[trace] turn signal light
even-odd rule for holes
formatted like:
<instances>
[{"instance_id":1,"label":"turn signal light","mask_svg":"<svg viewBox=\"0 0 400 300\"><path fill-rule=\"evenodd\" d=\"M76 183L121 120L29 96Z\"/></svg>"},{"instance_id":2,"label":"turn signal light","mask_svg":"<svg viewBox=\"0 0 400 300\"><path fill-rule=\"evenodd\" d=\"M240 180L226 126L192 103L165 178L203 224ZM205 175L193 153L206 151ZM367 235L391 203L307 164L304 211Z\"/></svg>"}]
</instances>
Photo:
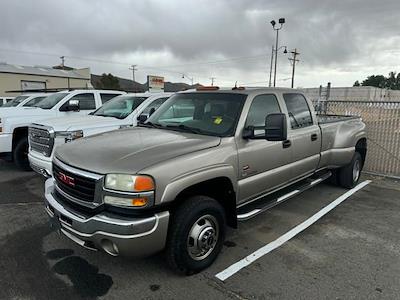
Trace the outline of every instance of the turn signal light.
<instances>
[{"instance_id":1,"label":"turn signal light","mask_svg":"<svg viewBox=\"0 0 400 300\"><path fill-rule=\"evenodd\" d=\"M147 199L145 198L136 198L132 199L132 206L137 207L145 206L147 203Z\"/></svg>"},{"instance_id":2,"label":"turn signal light","mask_svg":"<svg viewBox=\"0 0 400 300\"><path fill-rule=\"evenodd\" d=\"M134 183L134 191L137 192L150 191L155 189L155 187L154 182L152 178L148 176L137 176Z\"/></svg>"}]
</instances>

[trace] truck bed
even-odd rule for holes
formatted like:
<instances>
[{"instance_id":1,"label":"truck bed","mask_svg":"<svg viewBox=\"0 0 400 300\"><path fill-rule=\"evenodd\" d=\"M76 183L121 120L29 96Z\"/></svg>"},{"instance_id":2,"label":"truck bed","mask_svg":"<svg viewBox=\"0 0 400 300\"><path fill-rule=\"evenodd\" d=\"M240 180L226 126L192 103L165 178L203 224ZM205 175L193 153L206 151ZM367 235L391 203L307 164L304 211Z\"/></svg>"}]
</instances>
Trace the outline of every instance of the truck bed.
<instances>
[{"instance_id":1,"label":"truck bed","mask_svg":"<svg viewBox=\"0 0 400 300\"><path fill-rule=\"evenodd\" d=\"M347 115L342 115L324 114L318 114L317 117L318 123L321 124L333 123L335 122L346 121L354 119L358 119L360 118L359 116Z\"/></svg>"}]
</instances>

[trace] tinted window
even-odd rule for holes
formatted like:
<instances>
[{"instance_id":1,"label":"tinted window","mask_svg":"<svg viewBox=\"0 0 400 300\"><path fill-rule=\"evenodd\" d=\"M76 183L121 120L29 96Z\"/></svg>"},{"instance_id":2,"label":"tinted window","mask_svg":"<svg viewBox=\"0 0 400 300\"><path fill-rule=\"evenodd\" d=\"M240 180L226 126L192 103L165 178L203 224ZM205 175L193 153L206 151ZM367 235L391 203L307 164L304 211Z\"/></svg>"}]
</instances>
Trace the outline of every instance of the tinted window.
<instances>
[{"instance_id":1,"label":"tinted window","mask_svg":"<svg viewBox=\"0 0 400 300\"><path fill-rule=\"evenodd\" d=\"M260 95L255 97L251 105L246 121L246 126L255 126L253 127L265 126L265 119L267 115L274 113L280 113L281 111L279 106L278 101L275 95Z\"/></svg>"},{"instance_id":2,"label":"tinted window","mask_svg":"<svg viewBox=\"0 0 400 300\"><path fill-rule=\"evenodd\" d=\"M142 114L149 114L152 109L156 110L169 98L167 97L163 98L160 98L155 100L143 110Z\"/></svg>"},{"instance_id":3,"label":"tinted window","mask_svg":"<svg viewBox=\"0 0 400 300\"><path fill-rule=\"evenodd\" d=\"M39 96L41 97L37 97L30 100L22 106L32 107L34 106L45 98L47 97L45 96Z\"/></svg>"},{"instance_id":4,"label":"tinted window","mask_svg":"<svg viewBox=\"0 0 400 300\"><path fill-rule=\"evenodd\" d=\"M106 103L106 102L115 97L121 95L119 94L112 94L104 93L100 93L100 97L102 102L102 104Z\"/></svg>"},{"instance_id":5,"label":"tinted window","mask_svg":"<svg viewBox=\"0 0 400 300\"><path fill-rule=\"evenodd\" d=\"M283 96L287 107L291 124L292 129L300 128L309 126L313 125L312 117L306 100L303 95L299 94L284 94Z\"/></svg>"},{"instance_id":6,"label":"tinted window","mask_svg":"<svg viewBox=\"0 0 400 300\"><path fill-rule=\"evenodd\" d=\"M92 110L96 109L96 107L94 95L93 93L82 93L84 94L79 94L74 96L69 100L79 100L79 104L80 110Z\"/></svg>"}]
</instances>

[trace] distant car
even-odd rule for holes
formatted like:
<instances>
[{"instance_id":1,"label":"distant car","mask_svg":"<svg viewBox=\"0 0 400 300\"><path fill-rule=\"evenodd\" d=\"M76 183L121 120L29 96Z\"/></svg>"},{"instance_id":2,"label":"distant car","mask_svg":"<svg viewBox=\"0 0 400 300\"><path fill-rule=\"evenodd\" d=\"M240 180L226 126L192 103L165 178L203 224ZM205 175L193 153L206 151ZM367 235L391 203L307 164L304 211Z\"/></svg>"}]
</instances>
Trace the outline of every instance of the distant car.
<instances>
[{"instance_id":1,"label":"distant car","mask_svg":"<svg viewBox=\"0 0 400 300\"><path fill-rule=\"evenodd\" d=\"M30 94L24 94L16 97L1 106L1 108L22 107L32 107L34 106L46 97L50 95L52 95L48 93L34 93Z\"/></svg>"},{"instance_id":2,"label":"distant car","mask_svg":"<svg viewBox=\"0 0 400 300\"><path fill-rule=\"evenodd\" d=\"M31 123L50 118L67 116L86 115L95 110L112 98L126 93L122 91L102 90L91 90L82 89L78 90L65 90L50 95L30 107L20 107L0 108L0 157L9 160L13 160L20 169L26 170L30 170L28 158L28 128Z\"/></svg>"},{"instance_id":3,"label":"distant car","mask_svg":"<svg viewBox=\"0 0 400 300\"><path fill-rule=\"evenodd\" d=\"M1 107L7 103L8 102L14 99L14 97L0 97L0 107Z\"/></svg>"},{"instance_id":4,"label":"distant car","mask_svg":"<svg viewBox=\"0 0 400 300\"><path fill-rule=\"evenodd\" d=\"M164 102L174 93L138 93L118 96L109 101L92 113L88 115L69 117L47 119L33 124L29 127L29 144L30 144L28 157L33 170L46 177L52 176L52 163L55 147L82 137L85 137L126 127L131 127L136 126L138 121L145 121Z\"/></svg>"}]
</instances>

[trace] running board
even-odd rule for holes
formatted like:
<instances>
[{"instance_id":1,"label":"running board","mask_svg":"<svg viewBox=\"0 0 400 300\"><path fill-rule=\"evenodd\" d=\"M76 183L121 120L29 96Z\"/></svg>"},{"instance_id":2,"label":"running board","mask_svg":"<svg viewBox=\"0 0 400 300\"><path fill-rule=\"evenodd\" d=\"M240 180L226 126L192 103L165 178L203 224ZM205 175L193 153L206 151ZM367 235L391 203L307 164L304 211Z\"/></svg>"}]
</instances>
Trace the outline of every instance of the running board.
<instances>
[{"instance_id":1,"label":"running board","mask_svg":"<svg viewBox=\"0 0 400 300\"><path fill-rule=\"evenodd\" d=\"M242 206L237 209L237 221L244 221L249 219L271 208L276 205L281 203L303 192L329 178L333 174L329 171L321 173L314 174L314 176L301 181L283 189L274 193L260 198L246 205Z\"/></svg>"}]
</instances>

